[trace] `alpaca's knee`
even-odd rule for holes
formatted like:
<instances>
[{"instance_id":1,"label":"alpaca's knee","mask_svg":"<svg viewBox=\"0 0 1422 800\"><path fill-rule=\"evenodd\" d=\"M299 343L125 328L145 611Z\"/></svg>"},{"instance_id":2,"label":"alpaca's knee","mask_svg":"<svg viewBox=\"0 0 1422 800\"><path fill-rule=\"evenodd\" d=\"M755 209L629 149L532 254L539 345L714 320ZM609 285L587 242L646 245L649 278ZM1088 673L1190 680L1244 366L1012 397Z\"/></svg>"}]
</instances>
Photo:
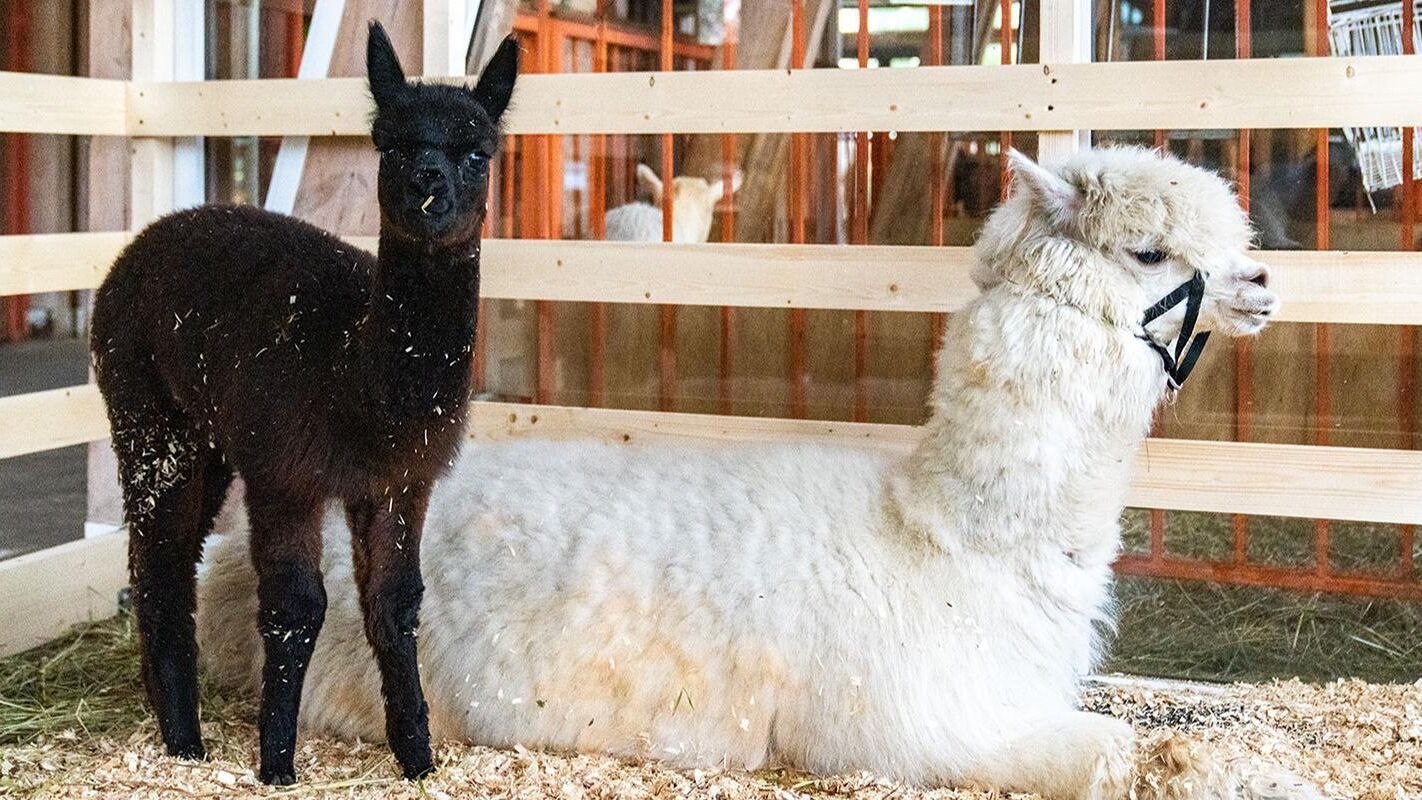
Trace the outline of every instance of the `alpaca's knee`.
<instances>
[{"instance_id":1,"label":"alpaca's knee","mask_svg":"<svg viewBox=\"0 0 1422 800\"><path fill-rule=\"evenodd\" d=\"M258 630L267 644L293 642L298 645L312 644L323 623L327 604L327 597L320 572L309 568L291 567L275 569L261 575L258 582L259 616Z\"/></svg>"},{"instance_id":2,"label":"alpaca's knee","mask_svg":"<svg viewBox=\"0 0 1422 800\"><path fill-rule=\"evenodd\" d=\"M1121 720L1094 714L1075 712L1048 721L1014 739L1005 746L986 755L976 767L967 771L968 783L979 788L1007 791L1034 793L1050 800L1124 800L1128 795L1134 770L1136 747L1134 730Z\"/></svg>"},{"instance_id":3,"label":"alpaca's knee","mask_svg":"<svg viewBox=\"0 0 1422 800\"><path fill-rule=\"evenodd\" d=\"M384 576L373 581L368 593L364 620L367 637L377 652L400 647L407 643L413 643L417 633L424 586L418 571L404 571L397 575Z\"/></svg>"}]
</instances>

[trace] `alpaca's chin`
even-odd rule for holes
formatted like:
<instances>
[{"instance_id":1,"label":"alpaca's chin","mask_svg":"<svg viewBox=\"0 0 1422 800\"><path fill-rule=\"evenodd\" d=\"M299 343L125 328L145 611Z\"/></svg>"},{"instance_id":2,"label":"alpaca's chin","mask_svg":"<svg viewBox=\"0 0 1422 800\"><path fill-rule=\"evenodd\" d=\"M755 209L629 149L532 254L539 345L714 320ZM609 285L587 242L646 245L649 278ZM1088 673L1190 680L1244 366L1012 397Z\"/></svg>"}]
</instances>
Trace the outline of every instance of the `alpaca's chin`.
<instances>
[{"instance_id":1,"label":"alpaca's chin","mask_svg":"<svg viewBox=\"0 0 1422 800\"><path fill-rule=\"evenodd\" d=\"M418 243L425 249L441 250L463 246L479 233L480 215L463 213L453 210L440 214L423 213L417 209L405 212L395 225L391 226L399 237L413 243Z\"/></svg>"},{"instance_id":2,"label":"alpaca's chin","mask_svg":"<svg viewBox=\"0 0 1422 800\"><path fill-rule=\"evenodd\" d=\"M1239 307L1230 308L1221 317L1219 328L1221 333L1233 337L1250 337L1259 334L1269 323L1279 308L1276 302L1265 307L1256 306L1247 308Z\"/></svg>"}]
</instances>

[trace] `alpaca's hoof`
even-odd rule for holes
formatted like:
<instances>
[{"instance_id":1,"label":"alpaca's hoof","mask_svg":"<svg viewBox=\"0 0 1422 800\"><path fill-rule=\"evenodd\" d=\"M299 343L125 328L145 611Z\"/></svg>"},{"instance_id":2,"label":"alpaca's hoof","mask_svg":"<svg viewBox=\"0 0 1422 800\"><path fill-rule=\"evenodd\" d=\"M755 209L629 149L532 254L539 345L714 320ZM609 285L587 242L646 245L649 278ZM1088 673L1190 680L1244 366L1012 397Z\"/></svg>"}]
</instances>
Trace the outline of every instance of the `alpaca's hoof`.
<instances>
[{"instance_id":1,"label":"alpaca's hoof","mask_svg":"<svg viewBox=\"0 0 1422 800\"><path fill-rule=\"evenodd\" d=\"M423 760L417 760L411 763L401 765L403 775L408 780L415 781L420 780L434 773L435 767L430 757L427 755Z\"/></svg>"},{"instance_id":2,"label":"alpaca's hoof","mask_svg":"<svg viewBox=\"0 0 1422 800\"><path fill-rule=\"evenodd\" d=\"M260 768L258 777L261 783L272 786L287 786L295 783L296 779L293 766L286 766L269 768L265 766Z\"/></svg>"},{"instance_id":3,"label":"alpaca's hoof","mask_svg":"<svg viewBox=\"0 0 1422 800\"><path fill-rule=\"evenodd\" d=\"M207 756L204 746L200 740L166 743L166 751L170 756L182 759L198 761L205 760Z\"/></svg>"}]
</instances>

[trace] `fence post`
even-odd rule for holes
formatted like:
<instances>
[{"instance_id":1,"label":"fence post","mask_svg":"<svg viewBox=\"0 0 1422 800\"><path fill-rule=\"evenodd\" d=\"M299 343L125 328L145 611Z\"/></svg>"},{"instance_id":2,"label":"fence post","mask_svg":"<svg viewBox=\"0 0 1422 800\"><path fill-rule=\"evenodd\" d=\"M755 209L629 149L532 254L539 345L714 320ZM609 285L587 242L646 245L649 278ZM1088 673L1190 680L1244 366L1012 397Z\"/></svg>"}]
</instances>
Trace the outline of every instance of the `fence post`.
<instances>
[{"instance_id":1,"label":"fence post","mask_svg":"<svg viewBox=\"0 0 1422 800\"><path fill-rule=\"evenodd\" d=\"M166 138L131 138L129 142L130 176L128 229L135 232L175 207L175 149L173 140ZM174 0L133 0L131 8L131 59L132 79L136 82L175 79L178 54L176 46L177 14ZM121 525L121 500L116 481L116 464L106 440L90 444L87 477L88 510L85 527L85 538L117 531ZM142 92L141 87L130 87L129 92ZM190 186L183 191L190 194Z\"/></svg>"},{"instance_id":2,"label":"fence post","mask_svg":"<svg viewBox=\"0 0 1422 800\"><path fill-rule=\"evenodd\" d=\"M427 76L454 76L466 74L468 52L481 0L423 0L422 75Z\"/></svg>"},{"instance_id":3,"label":"fence post","mask_svg":"<svg viewBox=\"0 0 1422 800\"><path fill-rule=\"evenodd\" d=\"M1060 64L1089 63L1092 59L1092 0L1041 0L1039 62L1049 68ZM1039 136L1038 161L1046 163L1057 162L1090 144L1090 131L1086 130L1042 132ZM1010 25L1010 21L1004 20L1005 27Z\"/></svg>"},{"instance_id":4,"label":"fence post","mask_svg":"<svg viewBox=\"0 0 1422 800\"><path fill-rule=\"evenodd\" d=\"M130 213L130 230L137 231L174 208L174 144L171 139L142 137L130 139L131 166ZM175 78L175 3L171 0L134 0L132 20L132 69L134 82L169 81ZM142 92L141 85L130 91Z\"/></svg>"}]
</instances>

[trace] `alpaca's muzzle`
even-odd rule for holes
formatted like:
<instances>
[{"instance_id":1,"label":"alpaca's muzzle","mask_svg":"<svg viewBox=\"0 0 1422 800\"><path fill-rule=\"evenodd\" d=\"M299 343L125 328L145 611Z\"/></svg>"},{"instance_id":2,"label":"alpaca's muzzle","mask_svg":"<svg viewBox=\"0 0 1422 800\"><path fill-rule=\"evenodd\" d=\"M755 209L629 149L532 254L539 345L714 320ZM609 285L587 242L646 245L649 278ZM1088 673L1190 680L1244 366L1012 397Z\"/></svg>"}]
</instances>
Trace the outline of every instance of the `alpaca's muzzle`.
<instances>
[{"instance_id":1,"label":"alpaca's muzzle","mask_svg":"<svg viewBox=\"0 0 1422 800\"><path fill-rule=\"evenodd\" d=\"M1177 390L1182 386L1201 356L1209 338L1209 330L1194 334L1203 299L1205 284L1204 275L1197 270L1191 278L1177 287L1145 311L1141 322L1142 332L1138 336L1160 356L1170 389ZM1173 348L1156 341L1146 329L1149 324L1182 303L1186 304L1184 318Z\"/></svg>"}]
</instances>

